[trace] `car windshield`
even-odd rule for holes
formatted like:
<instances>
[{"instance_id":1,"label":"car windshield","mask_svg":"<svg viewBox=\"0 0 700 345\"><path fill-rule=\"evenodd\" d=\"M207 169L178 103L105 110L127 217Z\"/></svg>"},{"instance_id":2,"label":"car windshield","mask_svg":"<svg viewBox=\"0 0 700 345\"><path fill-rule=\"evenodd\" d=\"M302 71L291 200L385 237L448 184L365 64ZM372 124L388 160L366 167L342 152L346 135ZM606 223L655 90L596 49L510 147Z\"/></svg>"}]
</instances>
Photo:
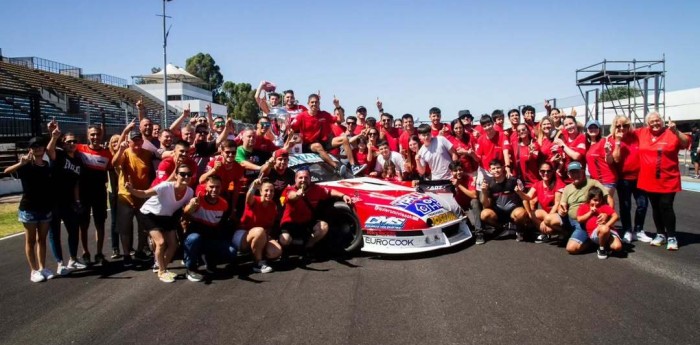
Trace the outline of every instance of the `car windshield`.
<instances>
[{"instance_id":1,"label":"car windshield","mask_svg":"<svg viewBox=\"0 0 700 345\"><path fill-rule=\"evenodd\" d=\"M306 169L310 171L311 179L312 182L318 182L337 181L337 180L353 178L353 177L348 168L344 175L342 175L327 163L322 160L317 154L296 154L290 156L289 167L295 171L295 172L301 169ZM339 161L338 164L342 164Z\"/></svg>"}]
</instances>

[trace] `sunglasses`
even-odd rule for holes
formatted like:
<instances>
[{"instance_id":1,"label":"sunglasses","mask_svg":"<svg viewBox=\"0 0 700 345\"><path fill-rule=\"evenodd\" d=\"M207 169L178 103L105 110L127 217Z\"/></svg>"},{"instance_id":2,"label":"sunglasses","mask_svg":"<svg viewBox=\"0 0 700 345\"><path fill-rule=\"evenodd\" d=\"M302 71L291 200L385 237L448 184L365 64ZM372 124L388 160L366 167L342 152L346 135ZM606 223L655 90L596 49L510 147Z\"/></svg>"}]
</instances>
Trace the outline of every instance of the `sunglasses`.
<instances>
[{"instance_id":1,"label":"sunglasses","mask_svg":"<svg viewBox=\"0 0 700 345\"><path fill-rule=\"evenodd\" d=\"M225 122L215 122L215 126L220 127L224 126L225 124Z\"/></svg>"},{"instance_id":2,"label":"sunglasses","mask_svg":"<svg viewBox=\"0 0 700 345\"><path fill-rule=\"evenodd\" d=\"M377 133L372 132L368 133L368 136L376 136L379 134Z\"/></svg>"},{"instance_id":3,"label":"sunglasses","mask_svg":"<svg viewBox=\"0 0 700 345\"><path fill-rule=\"evenodd\" d=\"M539 173L542 174L550 173L552 170L548 170L546 169L544 170L539 170Z\"/></svg>"},{"instance_id":4,"label":"sunglasses","mask_svg":"<svg viewBox=\"0 0 700 345\"><path fill-rule=\"evenodd\" d=\"M356 125L356 122L346 122L346 125L351 126L352 125Z\"/></svg>"},{"instance_id":5,"label":"sunglasses","mask_svg":"<svg viewBox=\"0 0 700 345\"><path fill-rule=\"evenodd\" d=\"M77 142L77 140L66 140L65 143L68 144L76 144Z\"/></svg>"},{"instance_id":6,"label":"sunglasses","mask_svg":"<svg viewBox=\"0 0 700 345\"><path fill-rule=\"evenodd\" d=\"M272 125L268 122L262 122L260 123L259 123L261 127L266 128L271 126Z\"/></svg>"},{"instance_id":7,"label":"sunglasses","mask_svg":"<svg viewBox=\"0 0 700 345\"><path fill-rule=\"evenodd\" d=\"M224 151L225 156L226 155L230 155L231 156L236 154L236 151Z\"/></svg>"},{"instance_id":8,"label":"sunglasses","mask_svg":"<svg viewBox=\"0 0 700 345\"><path fill-rule=\"evenodd\" d=\"M207 131L197 131L197 134L202 135L208 135L209 132Z\"/></svg>"},{"instance_id":9,"label":"sunglasses","mask_svg":"<svg viewBox=\"0 0 700 345\"><path fill-rule=\"evenodd\" d=\"M622 125L618 125L614 127L617 129L629 128L630 126L630 124L626 124Z\"/></svg>"},{"instance_id":10,"label":"sunglasses","mask_svg":"<svg viewBox=\"0 0 700 345\"><path fill-rule=\"evenodd\" d=\"M184 178L188 178L192 177L192 173L190 172L178 172L178 174L179 176Z\"/></svg>"}]
</instances>

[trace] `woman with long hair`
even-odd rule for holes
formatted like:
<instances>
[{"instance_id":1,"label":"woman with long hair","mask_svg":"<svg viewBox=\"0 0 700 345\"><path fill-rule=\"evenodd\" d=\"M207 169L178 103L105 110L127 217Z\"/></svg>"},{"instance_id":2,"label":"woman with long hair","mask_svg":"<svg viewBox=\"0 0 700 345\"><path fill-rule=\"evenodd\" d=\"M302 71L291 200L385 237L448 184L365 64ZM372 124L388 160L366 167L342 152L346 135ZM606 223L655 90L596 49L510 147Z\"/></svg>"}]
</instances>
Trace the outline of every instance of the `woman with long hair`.
<instances>
[{"instance_id":1,"label":"woman with long hair","mask_svg":"<svg viewBox=\"0 0 700 345\"><path fill-rule=\"evenodd\" d=\"M445 136L452 144L459 157L459 160L463 168L463 172L472 175L478 168L478 162L475 160L474 155L473 141L471 135L466 133L463 125L460 119L454 119L451 123L449 136Z\"/></svg>"},{"instance_id":2,"label":"woman with long hair","mask_svg":"<svg viewBox=\"0 0 700 345\"><path fill-rule=\"evenodd\" d=\"M545 217L551 213L556 213L561 196L562 191L565 186L563 182L556 177L554 165L550 162L545 161L540 164L538 172L540 179L532 185L527 194L530 199L531 206L530 209L535 211L530 213L530 218L535 227L540 231L540 235L536 238L536 243L548 242L550 233L553 233L553 229L547 226L544 222ZM539 205L539 209L535 206Z\"/></svg>"},{"instance_id":3,"label":"woman with long hair","mask_svg":"<svg viewBox=\"0 0 700 345\"><path fill-rule=\"evenodd\" d=\"M630 243L636 240L648 243L653 239L647 235L643 229L648 205L647 193L637 187L640 169L639 146L639 139L631 127L630 119L623 115L619 115L614 118L612 125L612 137L614 141L612 156L618 172L617 189L623 241ZM634 199L636 206L633 225L631 215L632 199Z\"/></svg>"},{"instance_id":4,"label":"woman with long hair","mask_svg":"<svg viewBox=\"0 0 700 345\"><path fill-rule=\"evenodd\" d=\"M568 164L574 161L581 162L585 170L586 137L582 134L575 117L576 116L570 115L565 117L563 124L564 127L563 138L554 138L552 150L554 155L560 154L562 158L558 171L560 178L567 184L572 182L566 171Z\"/></svg>"},{"instance_id":5,"label":"woman with long hair","mask_svg":"<svg viewBox=\"0 0 700 345\"><path fill-rule=\"evenodd\" d=\"M45 267L46 251L46 241L50 222L52 218L51 210L52 206L51 199L47 197L47 193L52 189L51 169L47 161L43 159L47 144L46 140L40 136L30 139L28 154L20 156L20 161L4 170L5 175L16 173L21 182L23 192L18 209L18 219L25 229L25 253L30 269L30 281L35 282L41 282L54 277L53 271Z\"/></svg>"},{"instance_id":6,"label":"woman with long hair","mask_svg":"<svg viewBox=\"0 0 700 345\"><path fill-rule=\"evenodd\" d=\"M516 170L516 174L522 181L526 188L530 188L538 179L538 164L540 153L540 148L536 141L532 137L530 129L525 123L521 123L515 129L517 136L517 142L512 143L514 156L514 165Z\"/></svg>"},{"instance_id":7,"label":"woman with long hair","mask_svg":"<svg viewBox=\"0 0 700 345\"><path fill-rule=\"evenodd\" d=\"M602 183L608 190L609 196L614 197L615 193L617 176L614 168L614 161L612 155L612 143L608 140L611 138L603 138L601 134L601 125L596 119L590 119L586 125L586 144L587 148L585 158L591 178L595 179Z\"/></svg>"}]
</instances>

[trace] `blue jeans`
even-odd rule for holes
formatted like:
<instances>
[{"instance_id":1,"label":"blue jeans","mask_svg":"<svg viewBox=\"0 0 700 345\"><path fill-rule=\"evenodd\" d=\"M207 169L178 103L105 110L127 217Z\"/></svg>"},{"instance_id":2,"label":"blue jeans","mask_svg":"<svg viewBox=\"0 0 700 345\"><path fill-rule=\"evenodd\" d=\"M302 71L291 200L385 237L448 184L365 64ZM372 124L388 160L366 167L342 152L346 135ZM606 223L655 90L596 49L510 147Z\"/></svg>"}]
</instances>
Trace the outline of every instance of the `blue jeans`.
<instances>
[{"instance_id":1,"label":"blue jeans","mask_svg":"<svg viewBox=\"0 0 700 345\"><path fill-rule=\"evenodd\" d=\"M637 180L619 180L617 183L617 190L619 203L620 215L622 226L621 234L624 235L625 232L633 230L636 232L643 230L645 218L648 206L648 198L646 192L637 188ZM636 206L634 222L634 228L632 227L631 210L633 196L635 201Z\"/></svg>"},{"instance_id":2,"label":"blue jeans","mask_svg":"<svg viewBox=\"0 0 700 345\"><path fill-rule=\"evenodd\" d=\"M79 235L78 214L69 206L62 205L55 208L53 212L53 217L50 223L50 228L48 236L48 241L56 262L63 262L63 255L61 241L61 222L63 219L63 224L65 225L68 235L68 239L69 253L71 258L76 258L77 256L79 240Z\"/></svg>"},{"instance_id":3,"label":"blue jeans","mask_svg":"<svg viewBox=\"0 0 700 345\"><path fill-rule=\"evenodd\" d=\"M201 260L208 266L217 264L217 262L232 262L237 255L237 251L229 241L225 241L215 238L210 238L197 233L189 233L183 243L184 251L184 257L185 265L187 269L193 270L198 268Z\"/></svg>"}]
</instances>

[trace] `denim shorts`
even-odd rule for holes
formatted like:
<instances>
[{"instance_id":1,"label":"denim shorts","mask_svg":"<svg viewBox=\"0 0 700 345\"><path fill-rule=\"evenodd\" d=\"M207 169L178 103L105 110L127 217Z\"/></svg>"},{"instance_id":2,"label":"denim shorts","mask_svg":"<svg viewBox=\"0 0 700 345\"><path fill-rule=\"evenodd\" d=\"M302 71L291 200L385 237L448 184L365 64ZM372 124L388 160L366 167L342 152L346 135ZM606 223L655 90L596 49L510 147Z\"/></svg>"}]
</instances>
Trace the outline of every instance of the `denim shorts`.
<instances>
[{"instance_id":1,"label":"denim shorts","mask_svg":"<svg viewBox=\"0 0 700 345\"><path fill-rule=\"evenodd\" d=\"M569 239L581 244L585 243L589 238L587 232L583 229L581 225L577 220L569 218L568 216L563 217L559 215L561 220L562 228L566 231L571 232Z\"/></svg>"},{"instance_id":2,"label":"denim shorts","mask_svg":"<svg viewBox=\"0 0 700 345\"><path fill-rule=\"evenodd\" d=\"M37 223L49 223L52 219L52 213L50 212L29 211L25 210L18 210L18 221L22 223L34 224Z\"/></svg>"}]
</instances>

